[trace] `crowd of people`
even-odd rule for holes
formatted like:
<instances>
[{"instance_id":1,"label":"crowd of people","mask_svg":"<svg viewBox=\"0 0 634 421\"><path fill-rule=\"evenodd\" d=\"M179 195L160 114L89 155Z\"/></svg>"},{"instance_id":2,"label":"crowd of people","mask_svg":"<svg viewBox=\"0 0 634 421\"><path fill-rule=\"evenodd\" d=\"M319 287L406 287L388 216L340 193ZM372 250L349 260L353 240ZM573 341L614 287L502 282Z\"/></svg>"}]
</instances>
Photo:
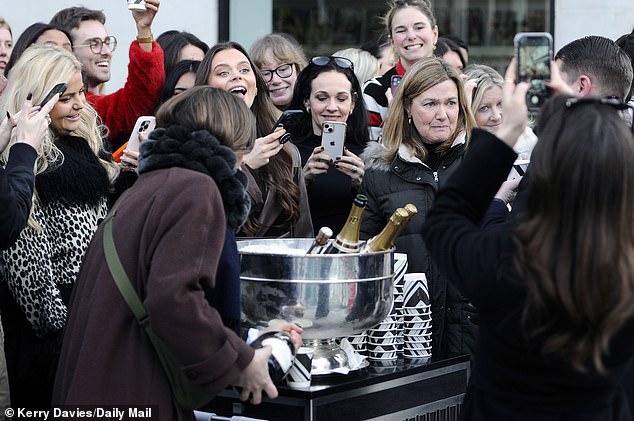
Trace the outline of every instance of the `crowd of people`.
<instances>
[{"instance_id":1,"label":"crowd of people","mask_svg":"<svg viewBox=\"0 0 634 421\"><path fill-rule=\"evenodd\" d=\"M240 387L242 399L256 404L278 393L268 373L269 347L254 350L247 343L259 334L241 322L237 240L244 237L313 237L322 225L340 231L356 194L368 197L359 235L364 241L380 232L396 209L412 202L419 210L396 240L395 251L408 254L409 272L425 272L431 297L433 356L470 354L473 369L462 409L463 419L633 419L634 385L634 135L632 128L634 30L615 41L594 34L572 41L557 51L551 64L550 99L533 122L526 107L527 84L516 80L516 62L511 60L504 77L486 63L470 63L468 44L439 28L429 0L392 0L383 19L385 36L382 41L308 58L293 35L270 33L246 48L233 40L210 45L187 31L170 30L153 39L152 28L161 0L146 0L146 9L131 11L138 37L130 44L127 80L119 91L103 94L118 39L107 31L105 13L80 6L62 9L47 22L35 22L15 38L8 24L0 21L0 137L0 407L49 408L53 405L160 405L161 420L192 419L192 413L177 405L155 350L116 287L104 247L104 219L109 219L121 263L148 314L153 329L177 355L191 380L205 387L210 400L226 386ZM321 143L327 121L346 126L342 154L332 157ZM140 152L127 148L126 142L140 116L155 116L156 129L142 137ZM289 331L297 348L301 342L301 327L284 322L270 329ZM531 161L524 177L507 179L517 159ZM285 110L296 110L299 116L283 126L275 124Z\"/></svg>"}]
</instances>

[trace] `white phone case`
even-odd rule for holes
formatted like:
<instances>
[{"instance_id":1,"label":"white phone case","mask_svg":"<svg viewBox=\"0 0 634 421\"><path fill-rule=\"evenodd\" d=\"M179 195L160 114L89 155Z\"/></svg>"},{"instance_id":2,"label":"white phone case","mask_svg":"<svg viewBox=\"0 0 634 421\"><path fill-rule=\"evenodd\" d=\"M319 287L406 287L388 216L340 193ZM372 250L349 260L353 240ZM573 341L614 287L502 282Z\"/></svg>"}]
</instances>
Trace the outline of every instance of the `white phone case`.
<instances>
[{"instance_id":1,"label":"white phone case","mask_svg":"<svg viewBox=\"0 0 634 421\"><path fill-rule=\"evenodd\" d=\"M133 130L128 141L127 150L138 151L140 144L139 138L139 134L142 133L146 136L155 128L155 116L140 116L136 122Z\"/></svg>"},{"instance_id":2,"label":"white phone case","mask_svg":"<svg viewBox=\"0 0 634 421\"><path fill-rule=\"evenodd\" d=\"M346 123L337 121L325 121L322 126L322 145L325 151L330 157L333 160L343 155L346 132Z\"/></svg>"}]
</instances>

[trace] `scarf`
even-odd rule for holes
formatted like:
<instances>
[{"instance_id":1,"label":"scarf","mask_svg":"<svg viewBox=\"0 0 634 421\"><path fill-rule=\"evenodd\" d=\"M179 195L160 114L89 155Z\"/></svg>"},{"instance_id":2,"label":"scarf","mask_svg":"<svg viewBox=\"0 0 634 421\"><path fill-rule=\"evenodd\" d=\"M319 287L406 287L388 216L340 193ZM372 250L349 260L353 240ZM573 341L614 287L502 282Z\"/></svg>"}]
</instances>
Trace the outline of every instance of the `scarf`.
<instances>
[{"instance_id":1,"label":"scarf","mask_svg":"<svg viewBox=\"0 0 634 421\"><path fill-rule=\"evenodd\" d=\"M55 145L63 153L64 159L62 165L53 167L36 177L36 188L39 199L43 206L58 202L76 206L87 205L95 207L99 205L104 197L108 195L110 187L110 182L106 171L99 161L97 157L83 138L74 136L63 136L55 140Z\"/></svg>"},{"instance_id":2,"label":"scarf","mask_svg":"<svg viewBox=\"0 0 634 421\"><path fill-rule=\"evenodd\" d=\"M142 143L139 159L138 174L154 170L175 167L185 168L205 174L214 180L220 191L228 224L234 231L238 230L247 219L250 207L250 202L246 191L247 177L236 168L237 158L232 149L220 143L216 137L206 130L193 131L185 127L177 125L172 125L165 128L160 128L153 131L151 138Z\"/></svg>"}]
</instances>

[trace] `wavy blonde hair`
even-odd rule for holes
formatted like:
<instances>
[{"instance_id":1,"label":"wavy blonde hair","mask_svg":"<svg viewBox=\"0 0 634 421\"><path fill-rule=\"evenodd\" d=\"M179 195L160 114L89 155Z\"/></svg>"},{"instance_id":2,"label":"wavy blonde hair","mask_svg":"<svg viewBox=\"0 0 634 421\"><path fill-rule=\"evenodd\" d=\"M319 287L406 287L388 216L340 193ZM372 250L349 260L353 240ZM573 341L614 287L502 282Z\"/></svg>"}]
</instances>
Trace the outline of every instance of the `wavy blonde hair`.
<instances>
[{"instance_id":1,"label":"wavy blonde hair","mask_svg":"<svg viewBox=\"0 0 634 421\"><path fill-rule=\"evenodd\" d=\"M32 93L32 104L39 104L56 84L63 82L68 83L77 72L81 72L81 65L74 55L63 49L52 45L33 45L26 49L20 58L15 64L9 77L6 88L0 98L0 115L4 115L8 112L13 115L20 111L27 96ZM95 155L106 172L111 183L115 180L119 172L118 166L106 158L109 156L104 152L102 134L105 130L104 126L100 125L97 112L86 102L80 113L80 124L77 130L73 131L70 135L83 138ZM63 160L63 154L55 145L56 136L50 128L37 151L37 157L34 169L36 175L62 164ZM8 159L10 146L17 142L16 133L14 129L9 145L3 152L0 158L5 164ZM34 222L31 217L28 224L35 227Z\"/></svg>"}]
</instances>

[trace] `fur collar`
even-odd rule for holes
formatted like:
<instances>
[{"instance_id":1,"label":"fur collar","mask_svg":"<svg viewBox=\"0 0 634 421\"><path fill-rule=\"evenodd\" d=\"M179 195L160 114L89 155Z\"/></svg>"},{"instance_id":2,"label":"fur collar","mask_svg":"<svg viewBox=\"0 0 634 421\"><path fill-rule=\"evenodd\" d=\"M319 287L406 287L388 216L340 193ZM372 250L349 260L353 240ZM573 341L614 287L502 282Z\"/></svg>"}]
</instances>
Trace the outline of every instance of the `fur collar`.
<instances>
[{"instance_id":1,"label":"fur collar","mask_svg":"<svg viewBox=\"0 0 634 421\"><path fill-rule=\"evenodd\" d=\"M387 149L383 144L376 141L369 141L367 145L360 157L364 162L366 169L371 169L381 171L389 171L393 160L388 160L385 155L387 153ZM415 163L423 163L420 159L413 155L410 148L403 144L399 145L398 155L405 161ZM458 134L453 142L450 150L459 145L462 145L466 143L466 132L463 131Z\"/></svg>"},{"instance_id":2,"label":"fur collar","mask_svg":"<svg viewBox=\"0 0 634 421\"><path fill-rule=\"evenodd\" d=\"M36 177L36 188L39 199L43 206L58 202L74 205L81 205L98 206L104 197L108 195L110 184L107 173L87 143L84 138L73 136L64 136L55 140L55 144L62 153L64 158L61 165L53 167Z\"/></svg>"},{"instance_id":3,"label":"fur collar","mask_svg":"<svg viewBox=\"0 0 634 421\"><path fill-rule=\"evenodd\" d=\"M140 152L138 174L155 170L174 167L185 168L208 175L215 181L222 195L223 203L229 226L236 231L245 222L249 212L250 204L246 189L246 176L236 168L237 159L235 153L228 147L223 145L212 134L205 130L194 131L178 125L173 125L166 128L159 128L152 133L152 137L143 143Z\"/></svg>"}]
</instances>

